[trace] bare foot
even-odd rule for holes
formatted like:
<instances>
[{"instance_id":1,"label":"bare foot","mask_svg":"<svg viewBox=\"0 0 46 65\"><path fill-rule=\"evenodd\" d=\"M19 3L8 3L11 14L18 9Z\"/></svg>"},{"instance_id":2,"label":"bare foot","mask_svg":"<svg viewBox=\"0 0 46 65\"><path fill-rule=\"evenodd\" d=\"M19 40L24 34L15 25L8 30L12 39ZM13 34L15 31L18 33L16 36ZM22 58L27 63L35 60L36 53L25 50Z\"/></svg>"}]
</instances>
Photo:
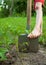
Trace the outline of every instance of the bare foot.
<instances>
[{"instance_id":1,"label":"bare foot","mask_svg":"<svg viewBox=\"0 0 46 65\"><path fill-rule=\"evenodd\" d=\"M39 33L38 35L31 33L28 35L28 38L37 38L42 34Z\"/></svg>"},{"instance_id":2,"label":"bare foot","mask_svg":"<svg viewBox=\"0 0 46 65\"><path fill-rule=\"evenodd\" d=\"M41 35L43 34L37 29L33 30L28 36L28 38L36 38L40 36Z\"/></svg>"}]
</instances>

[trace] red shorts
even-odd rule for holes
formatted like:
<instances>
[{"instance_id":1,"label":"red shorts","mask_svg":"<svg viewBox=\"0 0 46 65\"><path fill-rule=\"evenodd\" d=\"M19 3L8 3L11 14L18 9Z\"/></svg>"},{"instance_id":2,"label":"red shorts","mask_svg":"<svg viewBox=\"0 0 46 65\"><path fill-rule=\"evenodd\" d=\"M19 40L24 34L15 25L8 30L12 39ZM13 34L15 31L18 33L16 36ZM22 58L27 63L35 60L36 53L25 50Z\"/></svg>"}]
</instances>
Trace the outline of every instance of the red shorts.
<instances>
[{"instance_id":1,"label":"red shorts","mask_svg":"<svg viewBox=\"0 0 46 65\"><path fill-rule=\"evenodd\" d=\"M35 10L35 6L37 2L41 2L43 6L44 4L44 0L34 0L34 8Z\"/></svg>"}]
</instances>

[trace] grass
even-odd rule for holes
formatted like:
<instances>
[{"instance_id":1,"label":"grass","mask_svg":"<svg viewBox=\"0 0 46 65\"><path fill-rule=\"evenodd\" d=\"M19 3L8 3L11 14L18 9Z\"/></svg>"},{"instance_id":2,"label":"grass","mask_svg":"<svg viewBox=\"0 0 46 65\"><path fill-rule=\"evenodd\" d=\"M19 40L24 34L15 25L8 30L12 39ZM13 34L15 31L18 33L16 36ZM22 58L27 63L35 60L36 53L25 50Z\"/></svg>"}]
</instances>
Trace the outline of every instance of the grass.
<instances>
[{"instance_id":1,"label":"grass","mask_svg":"<svg viewBox=\"0 0 46 65\"><path fill-rule=\"evenodd\" d=\"M0 18L0 41L1 45L3 43L9 43L7 44L12 43L14 43L12 42L16 40L14 39L16 35L23 34L21 33L26 33L26 28L27 18L25 17L10 17L6 18ZM41 38L40 36L40 41L42 42L46 42L46 17L43 17L43 22L44 20L43 25L43 34ZM32 17L31 20L30 27L31 25L30 30L30 31L34 28L35 22L35 17Z\"/></svg>"}]
</instances>

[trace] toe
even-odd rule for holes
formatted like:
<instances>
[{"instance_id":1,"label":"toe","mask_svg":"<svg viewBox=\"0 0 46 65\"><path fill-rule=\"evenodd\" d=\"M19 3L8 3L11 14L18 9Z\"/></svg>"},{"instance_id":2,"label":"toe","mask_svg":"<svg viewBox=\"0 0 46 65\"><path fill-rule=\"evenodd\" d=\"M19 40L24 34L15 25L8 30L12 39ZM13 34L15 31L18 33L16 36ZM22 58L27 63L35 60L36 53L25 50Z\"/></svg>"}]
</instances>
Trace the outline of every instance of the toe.
<instances>
[{"instance_id":1,"label":"toe","mask_svg":"<svg viewBox=\"0 0 46 65\"><path fill-rule=\"evenodd\" d=\"M30 37L31 36L31 32L30 34L26 37Z\"/></svg>"}]
</instances>

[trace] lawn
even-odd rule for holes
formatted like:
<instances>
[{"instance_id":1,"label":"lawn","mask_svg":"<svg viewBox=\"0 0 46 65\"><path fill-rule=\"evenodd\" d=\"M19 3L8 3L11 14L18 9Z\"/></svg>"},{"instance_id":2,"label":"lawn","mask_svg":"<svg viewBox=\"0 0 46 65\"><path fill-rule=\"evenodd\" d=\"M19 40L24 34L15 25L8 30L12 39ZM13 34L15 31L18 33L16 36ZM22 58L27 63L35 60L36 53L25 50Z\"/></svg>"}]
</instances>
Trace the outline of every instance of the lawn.
<instances>
[{"instance_id":1,"label":"lawn","mask_svg":"<svg viewBox=\"0 0 46 65\"><path fill-rule=\"evenodd\" d=\"M28 33L26 29L27 18L25 17L9 17L7 18L0 18L0 45L3 43L7 44L6 43L10 44L11 43L15 43L16 39L15 36L16 38L16 34L18 36L20 34L24 33ZM40 42L44 42L45 44L46 40L46 17L43 17L43 22L44 20L43 25L43 34L40 38L40 40L39 38ZM30 28L29 32L32 30L35 24L35 17L32 17L31 19Z\"/></svg>"}]
</instances>

